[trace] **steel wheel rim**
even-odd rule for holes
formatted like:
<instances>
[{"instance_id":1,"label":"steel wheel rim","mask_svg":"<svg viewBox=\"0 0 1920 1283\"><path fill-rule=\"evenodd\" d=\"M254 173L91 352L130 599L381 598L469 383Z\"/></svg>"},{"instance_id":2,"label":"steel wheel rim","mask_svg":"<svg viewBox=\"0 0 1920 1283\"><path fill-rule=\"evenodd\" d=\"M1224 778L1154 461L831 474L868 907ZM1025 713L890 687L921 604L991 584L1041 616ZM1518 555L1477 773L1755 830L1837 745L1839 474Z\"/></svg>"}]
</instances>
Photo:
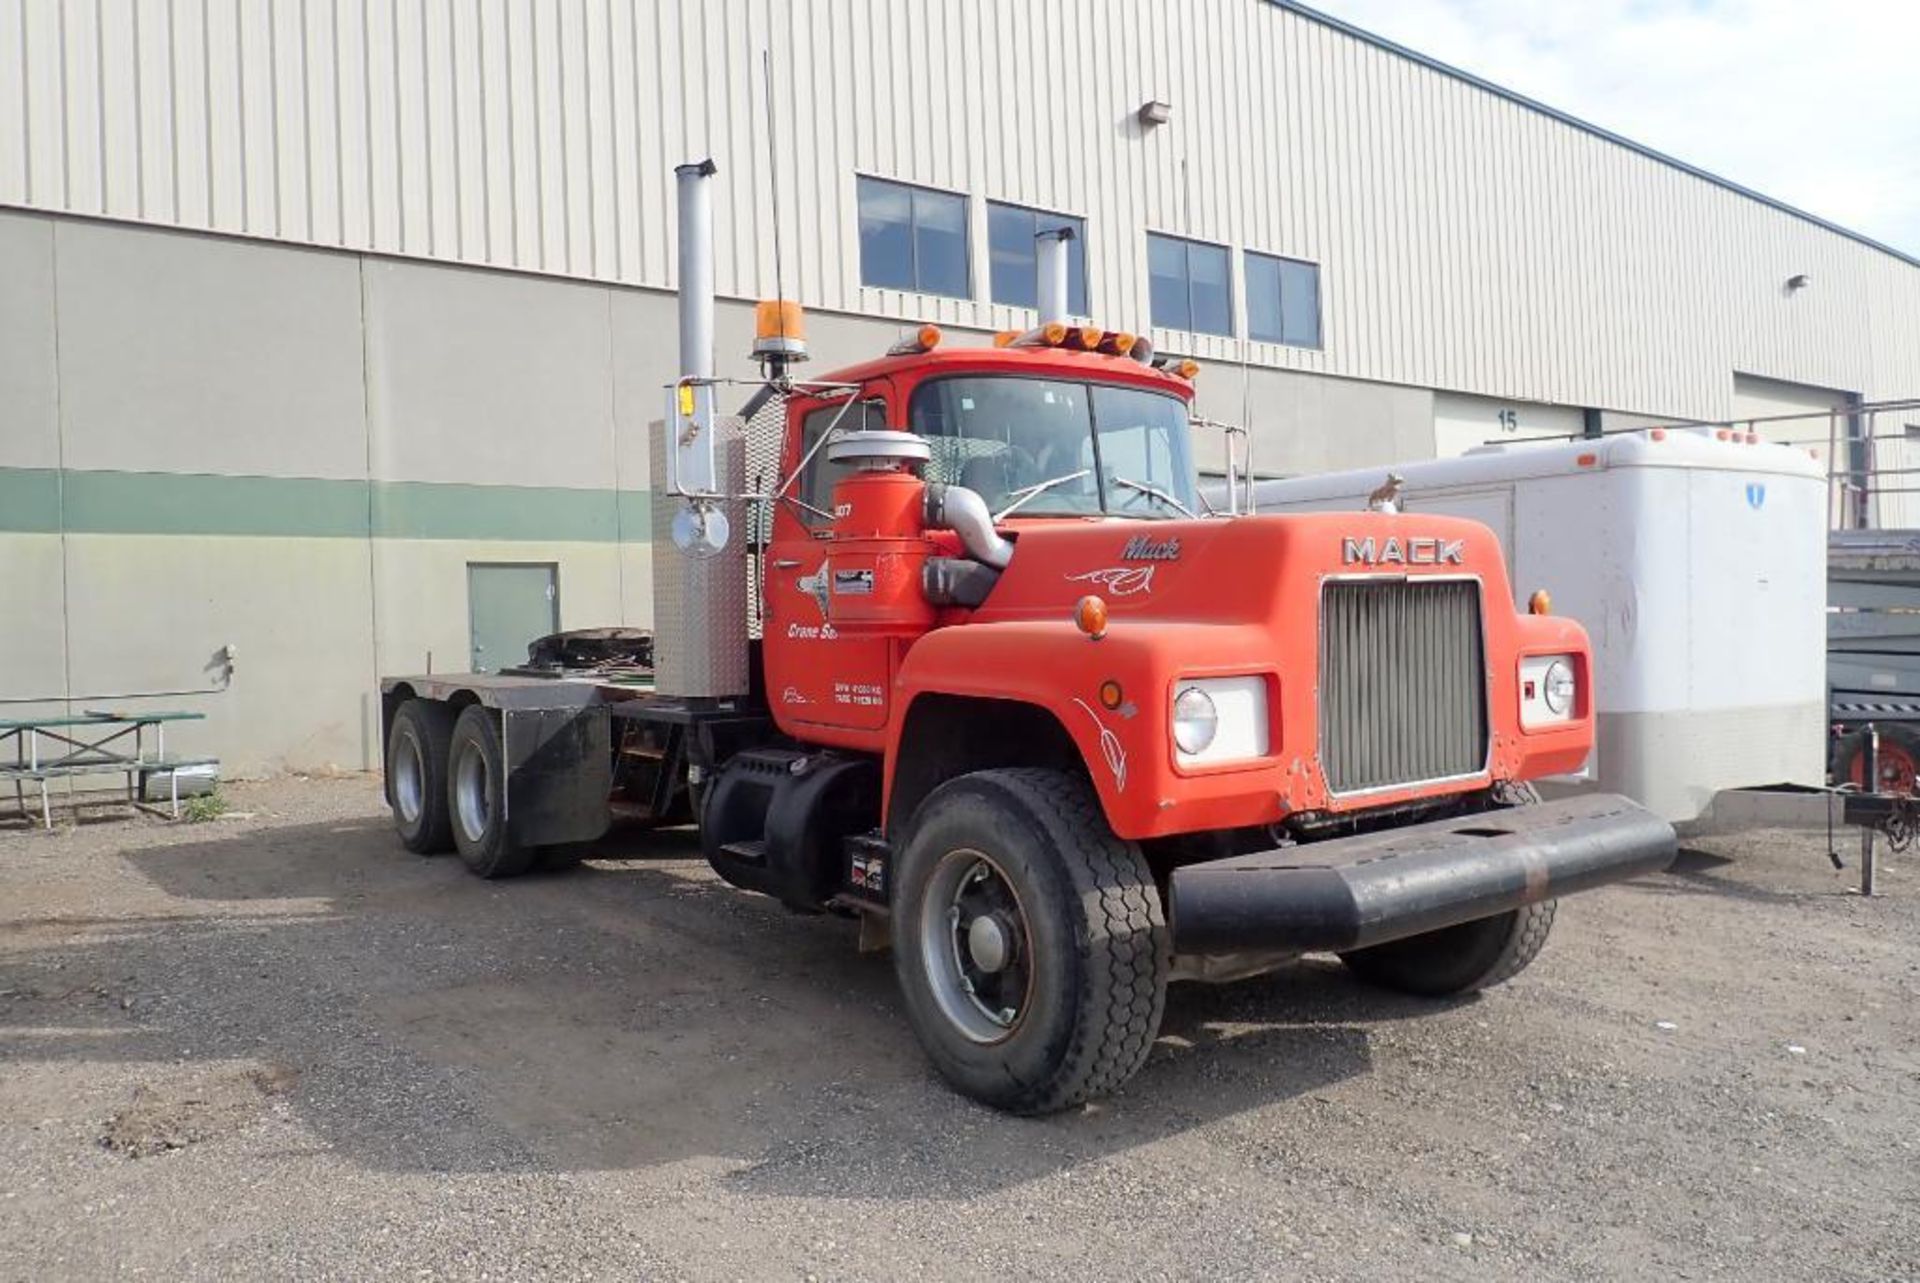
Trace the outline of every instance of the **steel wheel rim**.
<instances>
[{"instance_id":1,"label":"steel wheel rim","mask_svg":"<svg viewBox=\"0 0 1920 1283\"><path fill-rule=\"evenodd\" d=\"M1002 1042L1015 1033L1029 1011L1033 984L1031 933L1024 909L1010 880L991 858L976 850L964 847L944 854L931 874L921 904L918 927L920 957L932 994L943 1015L967 1040L984 1046Z\"/></svg>"},{"instance_id":2,"label":"steel wheel rim","mask_svg":"<svg viewBox=\"0 0 1920 1283\"><path fill-rule=\"evenodd\" d=\"M464 745L456 767L454 793L456 813L465 836L472 842L484 840L491 811L491 783L483 755L472 744Z\"/></svg>"},{"instance_id":3,"label":"steel wheel rim","mask_svg":"<svg viewBox=\"0 0 1920 1283\"><path fill-rule=\"evenodd\" d=\"M418 743L410 737L403 737L398 757L394 764L393 787L395 805L403 821L410 825L418 821L423 811L424 803L424 768Z\"/></svg>"},{"instance_id":4,"label":"steel wheel rim","mask_svg":"<svg viewBox=\"0 0 1920 1283\"><path fill-rule=\"evenodd\" d=\"M1907 795L1916 792L1916 783L1920 781L1920 766L1903 747L1883 739L1879 748L1877 766L1880 778L1868 791ZM1850 764L1849 776L1854 784L1864 787L1867 754L1863 745Z\"/></svg>"}]
</instances>

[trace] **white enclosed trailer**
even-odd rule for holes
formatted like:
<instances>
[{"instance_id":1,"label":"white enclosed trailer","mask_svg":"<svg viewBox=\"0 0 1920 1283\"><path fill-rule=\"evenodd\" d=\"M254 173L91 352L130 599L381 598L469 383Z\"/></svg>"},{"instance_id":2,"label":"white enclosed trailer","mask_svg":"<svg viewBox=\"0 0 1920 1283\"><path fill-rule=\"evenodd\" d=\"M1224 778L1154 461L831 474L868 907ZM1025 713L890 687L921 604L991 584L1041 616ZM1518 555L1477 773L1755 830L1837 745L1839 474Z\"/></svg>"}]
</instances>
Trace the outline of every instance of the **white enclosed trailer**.
<instances>
[{"instance_id":1,"label":"white enclosed trailer","mask_svg":"<svg viewBox=\"0 0 1920 1283\"><path fill-rule=\"evenodd\" d=\"M1494 529L1507 555L1519 604L1545 589L1554 610L1586 626L1594 647L1597 742L1586 776L1591 786L1628 795L1673 823L1700 819L1721 790L1775 784L1821 785L1826 776L1825 469L1803 449L1757 442L1725 430L1667 428L1580 440L1485 446L1460 457L1255 484L1254 503L1261 512L1362 508L1391 472L1402 478L1401 509L1469 517Z\"/></svg>"}]
</instances>

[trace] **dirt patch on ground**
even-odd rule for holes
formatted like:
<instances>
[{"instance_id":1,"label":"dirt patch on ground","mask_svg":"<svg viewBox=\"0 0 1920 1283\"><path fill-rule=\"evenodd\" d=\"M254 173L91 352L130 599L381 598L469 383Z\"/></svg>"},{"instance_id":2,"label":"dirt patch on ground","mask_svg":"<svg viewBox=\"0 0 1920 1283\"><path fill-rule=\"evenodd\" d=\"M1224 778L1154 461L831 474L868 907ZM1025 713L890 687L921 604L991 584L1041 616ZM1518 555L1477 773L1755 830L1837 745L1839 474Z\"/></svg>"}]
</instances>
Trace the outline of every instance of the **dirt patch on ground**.
<instances>
[{"instance_id":1,"label":"dirt patch on ground","mask_svg":"<svg viewBox=\"0 0 1920 1283\"><path fill-rule=\"evenodd\" d=\"M100 1137L100 1144L109 1151L135 1160L226 1136L239 1131L258 1120L272 1098L285 1095L298 1083L298 1072L286 1066L271 1066L205 1078L185 1089L165 1090L143 1085L135 1088L132 1104L109 1118Z\"/></svg>"}]
</instances>

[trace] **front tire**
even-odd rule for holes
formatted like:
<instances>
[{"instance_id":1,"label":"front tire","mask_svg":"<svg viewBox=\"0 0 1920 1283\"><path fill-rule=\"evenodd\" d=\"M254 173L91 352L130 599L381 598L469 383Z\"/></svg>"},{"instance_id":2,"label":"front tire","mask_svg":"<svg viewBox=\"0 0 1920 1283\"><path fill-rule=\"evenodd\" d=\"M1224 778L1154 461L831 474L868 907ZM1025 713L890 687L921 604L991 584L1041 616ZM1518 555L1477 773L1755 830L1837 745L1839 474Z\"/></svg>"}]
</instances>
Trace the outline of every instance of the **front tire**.
<instances>
[{"instance_id":1,"label":"front tire","mask_svg":"<svg viewBox=\"0 0 1920 1283\"><path fill-rule=\"evenodd\" d=\"M1556 912L1556 901L1547 900L1494 916L1340 955L1341 961L1359 978L1379 987L1419 997L1442 998L1471 993L1504 982L1529 966L1546 943ZM1532 784L1510 783L1498 794L1508 807L1537 805L1541 799Z\"/></svg>"},{"instance_id":2,"label":"front tire","mask_svg":"<svg viewBox=\"0 0 1920 1283\"><path fill-rule=\"evenodd\" d=\"M1441 998L1474 992L1507 981L1531 963L1545 945L1556 911L1555 901L1544 901L1491 917L1340 955L1342 962L1360 978L1383 988L1420 997Z\"/></svg>"},{"instance_id":3,"label":"front tire","mask_svg":"<svg viewBox=\"0 0 1920 1283\"><path fill-rule=\"evenodd\" d=\"M952 780L931 794L914 815L897 867L893 925L895 965L910 1021L936 1069L957 1090L988 1105L1022 1114L1051 1113L1115 1091L1142 1067L1159 1029L1171 960L1163 907L1148 864L1137 845L1114 836L1087 781L1060 771L1024 768L981 771Z\"/></svg>"},{"instance_id":4,"label":"front tire","mask_svg":"<svg viewBox=\"0 0 1920 1283\"><path fill-rule=\"evenodd\" d=\"M492 711L478 704L467 707L455 722L450 742L446 786L453 838L463 861L474 874L489 879L511 877L527 871L537 851L516 843L508 831L504 795L503 755Z\"/></svg>"},{"instance_id":5,"label":"front tire","mask_svg":"<svg viewBox=\"0 0 1920 1283\"><path fill-rule=\"evenodd\" d=\"M404 847L420 855L441 854L454 848L446 782L454 715L443 703L415 698L404 702L394 714L386 750L386 791L395 826Z\"/></svg>"}]
</instances>

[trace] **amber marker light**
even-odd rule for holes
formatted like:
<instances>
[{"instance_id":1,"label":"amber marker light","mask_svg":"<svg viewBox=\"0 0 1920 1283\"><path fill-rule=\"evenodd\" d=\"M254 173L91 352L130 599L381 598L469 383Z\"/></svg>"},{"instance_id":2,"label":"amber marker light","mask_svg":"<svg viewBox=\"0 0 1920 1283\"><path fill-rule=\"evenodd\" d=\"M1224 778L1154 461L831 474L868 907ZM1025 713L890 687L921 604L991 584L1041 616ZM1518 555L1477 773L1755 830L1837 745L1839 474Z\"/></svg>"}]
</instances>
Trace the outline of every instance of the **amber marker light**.
<instances>
[{"instance_id":1,"label":"amber marker light","mask_svg":"<svg viewBox=\"0 0 1920 1283\"><path fill-rule=\"evenodd\" d=\"M1121 685L1115 679L1108 679L1102 682L1098 690L1098 697L1102 706L1111 711L1118 710L1122 705L1124 697Z\"/></svg>"},{"instance_id":2,"label":"amber marker light","mask_svg":"<svg viewBox=\"0 0 1920 1283\"><path fill-rule=\"evenodd\" d=\"M1100 640L1105 634L1108 622L1108 609L1104 600L1097 595L1090 594L1080 598L1074 607L1073 616L1075 626L1092 640Z\"/></svg>"},{"instance_id":3,"label":"amber marker light","mask_svg":"<svg viewBox=\"0 0 1920 1283\"><path fill-rule=\"evenodd\" d=\"M1550 595L1546 589L1538 589L1531 594L1528 600L1528 610L1531 615L1546 615L1551 613L1552 600Z\"/></svg>"},{"instance_id":4,"label":"amber marker light","mask_svg":"<svg viewBox=\"0 0 1920 1283\"><path fill-rule=\"evenodd\" d=\"M804 343L806 332L804 312L800 304L790 300L775 299L758 301L755 307L755 335L757 341L781 340Z\"/></svg>"}]
</instances>

